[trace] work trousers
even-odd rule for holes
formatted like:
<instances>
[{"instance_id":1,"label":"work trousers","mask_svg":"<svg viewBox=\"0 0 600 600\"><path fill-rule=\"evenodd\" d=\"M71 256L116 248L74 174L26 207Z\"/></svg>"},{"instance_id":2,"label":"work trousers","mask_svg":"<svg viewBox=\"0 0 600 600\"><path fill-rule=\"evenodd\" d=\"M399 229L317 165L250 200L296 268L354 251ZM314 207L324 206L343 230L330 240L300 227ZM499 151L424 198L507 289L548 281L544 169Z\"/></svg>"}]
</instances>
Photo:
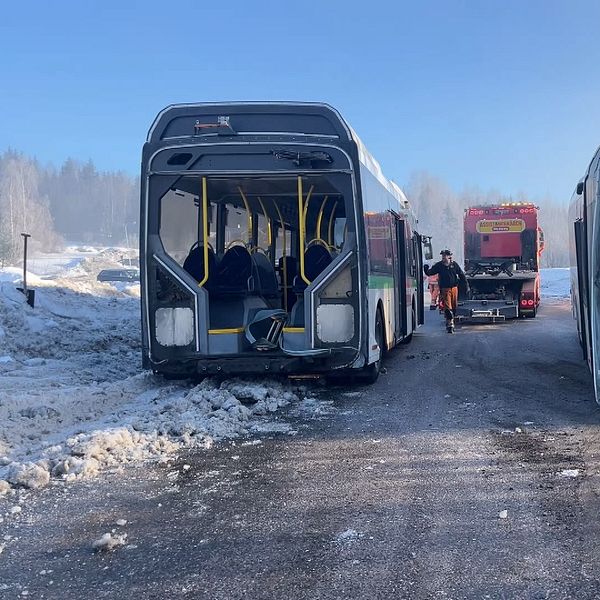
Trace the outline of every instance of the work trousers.
<instances>
[{"instance_id":1,"label":"work trousers","mask_svg":"<svg viewBox=\"0 0 600 600\"><path fill-rule=\"evenodd\" d=\"M453 325L454 321L454 317L457 309L458 301L458 287L457 286L450 288L441 288L441 294L442 300L444 304L444 309L446 320L447 325Z\"/></svg>"},{"instance_id":2,"label":"work trousers","mask_svg":"<svg viewBox=\"0 0 600 600\"><path fill-rule=\"evenodd\" d=\"M431 299L430 305L437 305L439 296L440 294L440 289L438 284L436 283L431 283L428 285L430 293Z\"/></svg>"}]
</instances>

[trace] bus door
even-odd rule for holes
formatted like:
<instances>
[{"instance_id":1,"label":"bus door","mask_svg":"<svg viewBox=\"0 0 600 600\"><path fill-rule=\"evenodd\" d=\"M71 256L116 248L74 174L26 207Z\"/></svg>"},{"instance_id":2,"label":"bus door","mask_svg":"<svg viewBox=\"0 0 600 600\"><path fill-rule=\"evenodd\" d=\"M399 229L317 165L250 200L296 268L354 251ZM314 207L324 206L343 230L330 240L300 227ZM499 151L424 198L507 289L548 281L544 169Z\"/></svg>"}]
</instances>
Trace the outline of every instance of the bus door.
<instances>
[{"instance_id":1,"label":"bus door","mask_svg":"<svg viewBox=\"0 0 600 600\"><path fill-rule=\"evenodd\" d=\"M585 228L585 224L583 220L579 220L574 222L574 233L578 275L578 304L577 309L579 313L580 332L584 359L586 359L591 368L591 357L588 348L589 333L588 328L588 286L587 243Z\"/></svg>"},{"instance_id":2,"label":"bus door","mask_svg":"<svg viewBox=\"0 0 600 600\"><path fill-rule=\"evenodd\" d=\"M395 306L395 335L398 340L408 335L406 282L407 278L407 245L405 221L392 211L390 211L394 217L393 224L395 231L395 249L396 258L394 271L395 295L396 299Z\"/></svg>"},{"instance_id":3,"label":"bus door","mask_svg":"<svg viewBox=\"0 0 600 600\"><path fill-rule=\"evenodd\" d=\"M415 265L415 281L417 288L417 322L420 326L424 324L424 297L423 274L423 248L421 240L421 236L414 231L412 240L414 249Z\"/></svg>"}]
</instances>

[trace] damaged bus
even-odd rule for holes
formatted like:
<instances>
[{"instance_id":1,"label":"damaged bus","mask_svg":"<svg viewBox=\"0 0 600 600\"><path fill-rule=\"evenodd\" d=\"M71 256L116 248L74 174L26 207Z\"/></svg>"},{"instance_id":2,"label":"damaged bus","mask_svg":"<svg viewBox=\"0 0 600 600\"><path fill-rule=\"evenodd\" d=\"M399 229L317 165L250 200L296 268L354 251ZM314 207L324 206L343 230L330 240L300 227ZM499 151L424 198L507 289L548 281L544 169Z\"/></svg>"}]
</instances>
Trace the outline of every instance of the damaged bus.
<instances>
[{"instance_id":1,"label":"damaged bus","mask_svg":"<svg viewBox=\"0 0 600 600\"><path fill-rule=\"evenodd\" d=\"M158 115L150 129L142 156L140 243L144 367L173 378L225 374L324 374L345 369L375 381L385 352L400 342L407 342L423 320L422 244L427 241L417 233L416 221L403 192L383 175L379 166L335 109L321 103L205 103L169 106Z\"/></svg>"}]
</instances>

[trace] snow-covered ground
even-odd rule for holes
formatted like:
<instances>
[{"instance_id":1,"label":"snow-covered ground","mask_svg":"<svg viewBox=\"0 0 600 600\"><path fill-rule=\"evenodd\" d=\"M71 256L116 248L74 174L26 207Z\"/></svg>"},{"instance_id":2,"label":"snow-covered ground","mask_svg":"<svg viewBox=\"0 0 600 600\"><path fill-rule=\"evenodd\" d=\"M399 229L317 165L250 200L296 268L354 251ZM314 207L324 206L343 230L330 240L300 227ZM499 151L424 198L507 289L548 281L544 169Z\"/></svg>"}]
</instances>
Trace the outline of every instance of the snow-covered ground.
<instances>
[{"instance_id":1,"label":"snow-covered ground","mask_svg":"<svg viewBox=\"0 0 600 600\"><path fill-rule=\"evenodd\" d=\"M269 415L282 406L294 401L301 407L315 401L298 388L278 381L229 380L221 383L208 379L197 385L188 382L172 383L140 369L139 285L128 285L121 289L96 281L96 274L102 269L118 265L120 251L91 249L82 256L46 257L31 265L39 274L28 273L28 284L36 289L35 308L30 308L17 288L23 274L16 268L0 269L0 460L0 496L14 486L35 488L46 486L54 477L69 481L96 474L103 469L146 459L162 459L184 448L209 447L214 441L258 431L291 431L290 426Z\"/></svg>"},{"instance_id":2,"label":"snow-covered ground","mask_svg":"<svg viewBox=\"0 0 600 600\"><path fill-rule=\"evenodd\" d=\"M36 256L30 264L27 283L36 289L35 308L30 308L17 288L23 275L19 268L0 269L0 496L12 487L44 487L55 477L69 481L97 474L100 470L146 459L162 459L184 448L209 447L214 441L260 431L290 431L290 426L272 414L281 406L294 402L292 413L301 416L325 414L333 407L300 388L278 381L229 380L221 383L208 379L199 384L168 382L140 369L140 334L139 285L121 284L117 287L95 280L100 269L119 267L124 249L68 248L63 255ZM569 269L544 269L542 273L542 295L549 300L569 297Z\"/></svg>"},{"instance_id":3,"label":"snow-covered ground","mask_svg":"<svg viewBox=\"0 0 600 600\"><path fill-rule=\"evenodd\" d=\"M570 298L570 272L569 268L548 268L540 270L541 284L541 290L542 298Z\"/></svg>"}]
</instances>

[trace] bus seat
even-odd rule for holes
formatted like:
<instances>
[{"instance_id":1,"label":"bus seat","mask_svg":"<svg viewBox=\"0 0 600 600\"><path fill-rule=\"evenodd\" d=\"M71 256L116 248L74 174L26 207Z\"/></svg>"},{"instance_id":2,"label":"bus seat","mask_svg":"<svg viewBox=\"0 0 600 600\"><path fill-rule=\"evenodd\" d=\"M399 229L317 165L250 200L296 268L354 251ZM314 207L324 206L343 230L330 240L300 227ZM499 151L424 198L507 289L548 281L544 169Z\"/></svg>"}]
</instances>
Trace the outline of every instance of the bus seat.
<instances>
[{"instance_id":1,"label":"bus seat","mask_svg":"<svg viewBox=\"0 0 600 600\"><path fill-rule=\"evenodd\" d=\"M253 271L253 275L255 284L255 288L254 292L267 298L274 298L279 297L279 287L275 269L267 255L257 252L252 255Z\"/></svg>"},{"instance_id":2,"label":"bus seat","mask_svg":"<svg viewBox=\"0 0 600 600\"><path fill-rule=\"evenodd\" d=\"M311 246L306 250L304 258L305 268L305 276L311 281L317 278L331 263L333 259L329 250L322 245L316 244Z\"/></svg>"},{"instance_id":3,"label":"bus seat","mask_svg":"<svg viewBox=\"0 0 600 600\"><path fill-rule=\"evenodd\" d=\"M321 245L314 244L307 249L304 256L304 272L306 277L311 281L317 278L331 263L333 259L328 249ZM297 295L302 294L307 285L305 281L299 275L295 277L293 287L294 291Z\"/></svg>"},{"instance_id":4,"label":"bus seat","mask_svg":"<svg viewBox=\"0 0 600 600\"><path fill-rule=\"evenodd\" d=\"M195 243L191 248L189 253L184 262L183 267L196 281L200 282L204 277L205 272L204 257L204 248ZM208 268L209 276L204 286L210 294L212 290L217 276L217 261L216 256L212 248L208 248Z\"/></svg>"},{"instance_id":5,"label":"bus seat","mask_svg":"<svg viewBox=\"0 0 600 600\"><path fill-rule=\"evenodd\" d=\"M253 290L252 265L252 259L250 254L246 248L242 246L234 246L226 251L218 265L217 270L217 279L215 287L215 294L220 295L244 295Z\"/></svg>"},{"instance_id":6,"label":"bus seat","mask_svg":"<svg viewBox=\"0 0 600 600\"><path fill-rule=\"evenodd\" d=\"M280 274L281 283L283 286L283 271L284 259L285 261L287 281L288 285L291 285L293 281L297 274L297 258L290 256L283 257L283 256L278 259L278 270Z\"/></svg>"},{"instance_id":7,"label":"bus seat","mask_svg":"<svg viewBox=\"0 0 600 600\"><path fill-rule=\"evenodd\" d=\"M305 325L304 304L304 298L300 296L295 302L292 307L291 310L289 322L289 327L302 327Z\"/></svg>"},{"instance_id":8,"label":"bus seat","mask_svg":"<svg viewBox=\"0 0 600 600\"><path fill-rule=\"evenodd\" d=\"M277 349L280 336L284 326L288 318L288 314L282 310L259 310L253 315L252 319L246 327L245 334L246 338L253 348L261 351Z\"/></svg>"}]
</instances>

